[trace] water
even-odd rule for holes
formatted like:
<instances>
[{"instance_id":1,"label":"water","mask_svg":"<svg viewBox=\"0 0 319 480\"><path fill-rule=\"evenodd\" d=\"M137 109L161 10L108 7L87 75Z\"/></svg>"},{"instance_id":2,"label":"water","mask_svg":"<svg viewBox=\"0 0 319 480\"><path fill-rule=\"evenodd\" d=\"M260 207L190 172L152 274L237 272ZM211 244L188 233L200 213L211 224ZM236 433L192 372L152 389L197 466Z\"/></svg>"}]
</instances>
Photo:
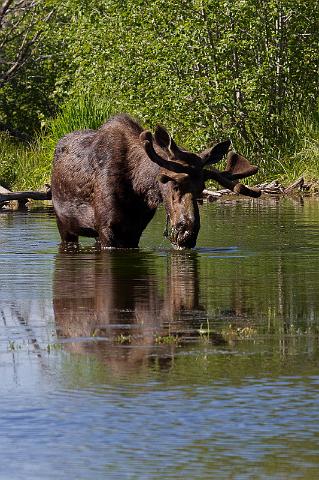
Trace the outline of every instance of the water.
<instances>
[{"instance_id":1,"label":"water","mask_svg":"<svg viewBox=\"0 0 319 480\"><path fill-rule=\"evenodd\" d=\"M143 236L139 250L96 253L92 241L85 240L79 253L58 253L59 238L51 210L33 210L27 213L0 212L0 479L85 479L126 478L130 479L291 478L313 479L319 477L319 275L319 201L315 199L295 200L242 200L201 206L202 224L197 249L186 252L173 251L162 235L165 222L161 209Z\"/></svg>"}]
</instances>

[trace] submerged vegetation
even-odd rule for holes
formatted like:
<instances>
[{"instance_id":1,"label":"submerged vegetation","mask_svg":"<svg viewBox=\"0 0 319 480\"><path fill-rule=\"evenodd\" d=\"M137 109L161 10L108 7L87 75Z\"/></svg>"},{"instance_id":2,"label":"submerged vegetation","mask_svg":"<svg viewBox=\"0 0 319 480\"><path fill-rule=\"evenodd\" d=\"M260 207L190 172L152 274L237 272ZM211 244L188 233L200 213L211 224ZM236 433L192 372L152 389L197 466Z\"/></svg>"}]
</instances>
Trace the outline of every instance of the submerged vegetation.
<instances>
[{"instance_id":1,"label":"submerged vegetation","mask_svg":"<svg viewBox=\"0 0 319 480\"><path fill-rule=\"evenodd\" d=\"M213 0L134 2L69 0L62 2L47 0L38 4L27 0L21 10L19 1L11 0L8 8L0 12L0 41L3 46L3 61L0 65L0 126L1 134L0 183L15 188L38 187L49 181L54 146L62 135L79 128L96 128L114 113L127 112L152 129L158 122L166 126L179 142L189 149L196 151L217 140L230 137L235 146L261 167L260 180L280 179L290 181L301 175L318 180L319 134L318 95L319 91L317 49L319 33L317 26L319 2L249 0L235 2Z\"/></svg>"}]
</instances>

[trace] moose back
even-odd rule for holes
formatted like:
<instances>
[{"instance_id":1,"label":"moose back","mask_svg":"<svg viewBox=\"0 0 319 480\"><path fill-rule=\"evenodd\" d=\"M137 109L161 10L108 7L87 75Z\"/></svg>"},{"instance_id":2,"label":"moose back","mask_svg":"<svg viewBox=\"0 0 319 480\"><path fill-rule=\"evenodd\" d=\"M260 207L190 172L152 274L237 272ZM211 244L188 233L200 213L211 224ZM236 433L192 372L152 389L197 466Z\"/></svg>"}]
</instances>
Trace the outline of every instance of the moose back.
<instances>
[{"instance_id":1,"label":"moose back","mask_svg":"<svg viewBox=\"0 0 319 480\"><path fill-rule=\"evenodd\" d=\"M97 130L81 130L66 135L59 141L56 147L52 173L52 199L57 219L57 223L63 245L78 241L79 236L95 237L100 242L101 248L136 248L143 231L153 217L157 207L163 202L167 216L167 235L172 244L179 248L193 248L201 225L197 200L201 195L207 179L213 179L223 186L241 194L258 197L261 193L238 182L240 179L257 173L257 167L253 166L242 156L229 150L231 144L229 140L220 143L198 154L191 153L177 146L173 139L163 127L158 126L153 134L145 130L134 120L127 115L118 115L108 121ZM206 167L221 160L228 153L226 170L222 171Z\"/></svg>"}]
</instances>

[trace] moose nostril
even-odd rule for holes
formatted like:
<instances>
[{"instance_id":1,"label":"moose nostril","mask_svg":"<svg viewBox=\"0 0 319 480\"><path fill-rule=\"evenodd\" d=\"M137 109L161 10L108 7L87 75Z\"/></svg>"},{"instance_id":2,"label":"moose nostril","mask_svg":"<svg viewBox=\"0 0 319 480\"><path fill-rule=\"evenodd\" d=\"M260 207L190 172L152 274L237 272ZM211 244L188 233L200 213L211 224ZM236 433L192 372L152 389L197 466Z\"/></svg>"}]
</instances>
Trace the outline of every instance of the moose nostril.
<instances>
[{"instance_id":1,"label":"moose nostril","mask_svg":"<svg viewBox=\"0 0 319 480\"><path fill-rule=\"evenodd\" d=\"M178 222L176 225L176 229L180 231L185 229L186 227L186 223L184 222Z\"/></svg>"}]
</instances>

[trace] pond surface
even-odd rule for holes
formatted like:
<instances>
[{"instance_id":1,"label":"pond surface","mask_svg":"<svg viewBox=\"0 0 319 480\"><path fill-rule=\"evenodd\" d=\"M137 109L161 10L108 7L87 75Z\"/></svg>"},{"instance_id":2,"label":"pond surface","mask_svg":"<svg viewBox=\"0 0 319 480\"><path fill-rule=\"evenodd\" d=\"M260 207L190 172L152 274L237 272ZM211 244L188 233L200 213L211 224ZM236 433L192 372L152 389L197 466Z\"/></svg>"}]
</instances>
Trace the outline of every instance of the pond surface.
<instances>
[{"instance_id":1,"label":"pond surface","mask_svg":"<svg viewBox=\"0 0 319 480\"><path fill-rule=\"evenodd\" d=\"M174 251L162 236L165 222L164 213L161 209L143 236L140 250L96 252L91 241L85 240L80 251L66 254L58 253L59 236L51 209L0 214L0 479L89 479L124 478L130 479L291 478L313 479L319 476L319 201L315 199L294 200L232 201L201 206L201 229L197 249L185 252Z\"/></svg>"}]
</instances>

